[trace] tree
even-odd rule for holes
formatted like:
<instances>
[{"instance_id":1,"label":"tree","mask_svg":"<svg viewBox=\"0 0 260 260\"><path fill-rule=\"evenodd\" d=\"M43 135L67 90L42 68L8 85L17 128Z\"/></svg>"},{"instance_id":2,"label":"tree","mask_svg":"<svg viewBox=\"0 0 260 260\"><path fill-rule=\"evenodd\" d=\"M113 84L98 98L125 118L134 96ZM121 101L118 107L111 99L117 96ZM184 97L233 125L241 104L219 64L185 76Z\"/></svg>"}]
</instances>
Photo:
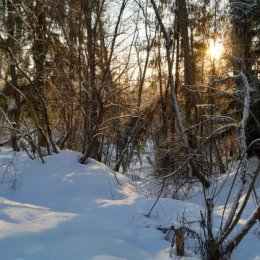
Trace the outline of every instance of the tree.
<instances>
[{"instance_id":1,"label":"tree","mask_svg":"<svg viewBox=\"0 0 260 260\"><path fill-rule=\"evenodd\" d=\"M17 4L16 1L12 2L8 0L6 4L7 6L7 45L10 61L10 73L11 79L10 86L9 86L12 90L15 103L14 106L11 117L13 127L17 129L19 129L20 118L21 110L21 99L19 91L19 88L17 80L18 76L17 75L17 70L15 64L14 56L18 55L17 54L17 47L15 42L16 36L19 32L17 32L19 29L19 23L22 21L18 21L18 19L16 15L14 5ZM17 137L15 132L12 132L11 137L11 145L14 151L19 151L19 149Z\"/></svg>"},{"instance_id":2,"label":"tree","mask_svg":"<svg viewBox=\"0 0 260 260\"><path fill-rule=\"evenodd\" d=\"M46 70L45 65L50 42L51 40L48 26L51 27L51 21L49 24L47 21L47 3L38 1L34 7L32 7L36 17L35 21L31 24L33 29L35 29L33 32L32 54L35 66L35 76L32 88L39 103L37 114L39 122L39 146L47 147L49 155L50 153L49 146L49 142L54 152L58 154L58 149L53 138L47 106L46 102L45 93L46 92L45 88L46 76L45 72Z\"/></svg>"},{"instance_id":3,"label":"tree","mask_svg":"<svg viewBox=\"0 0 260 260\"><path fill-rule=\"evenodd\" d=\"M260 5L259 1L252 1L248 0L234 1L230 0L232 32L231 36L232 42L232 54L231 58L234 72L240 71L244 73L248 80L250 85L255 89L259 89L259 76L254 69L256 60L260 59L259 58L259 45L257 49L257 41L259 43L259 31L257 32L259 25L258 19L255 20L254 18L257 13L259 14L259 9ZM260 137L260 131L253 126L256 124L255 119L260 120L259 113L257 109L259 105L258 99L256 94L255 99L252 99L252 110L257 118L250 116L249 120L250 122L247 126L247 143L249 144L256 138ZM259 149L256 145L250 149L249 154L259 154ZM236 81L236 88L240 89L242 84L241 81Z\"/></svg>"},{"instance_id":4,"label":"tree","mask_svg":"<svg viewBox=\"0 0 260 260\"><path fill-rule=\"evenodd\" d=\"M179 132L180 139L188 156L190 155L192 150L189 143L188 142L187 134L184 130L182 119L180 113L179 105L177 99L174 87L174 80L172 72L173 71L172 67L172 63L170 49L170 43L171 41L166 30L161 18L154 0L151 0L151 3L155 12L158 22L162 31L165 42L165 46L167 59L168 71L168 78L171 90L173 105L176 117L176 120ZM193 173L194 177L197 177L203 185L207 188L208 188L210 184L206 177L201 174L198 170L195 164L194 158L192 158L188 163ZM165 176L165 177L169 177L170 176ZM171 176L172 174L169 175Z\"/></svg>"}]
</instances>

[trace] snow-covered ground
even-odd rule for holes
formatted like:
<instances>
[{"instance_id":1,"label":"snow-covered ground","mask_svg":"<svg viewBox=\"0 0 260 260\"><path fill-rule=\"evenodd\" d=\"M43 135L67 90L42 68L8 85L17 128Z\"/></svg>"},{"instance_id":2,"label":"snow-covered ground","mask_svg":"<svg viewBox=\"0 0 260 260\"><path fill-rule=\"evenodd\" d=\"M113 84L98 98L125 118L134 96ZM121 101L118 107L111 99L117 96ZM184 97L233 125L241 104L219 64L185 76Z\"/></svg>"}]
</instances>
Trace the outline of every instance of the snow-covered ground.
<instances>
[{"instance_id":1,"label":"snow-covered ground","mask_svg":"<svg viewBox=\"0 0 260 260\"><path fill-rule=\"evenodd\" d=\"M175 222L185 213L185 219L198 220L203 209L201 195L197 195L189 202L167 199L161 199L153 211L150 218L144 216L150 209L154 202L153 198L148 198L138 193L136 188L129 179L117 173L118 183L113 172L100 163L90 159L86 165L78 164L79 154L71 151L63 151L59 154L46 157L46 163L42 164L40 160L31 161L25 153L14 153L10 150L1 148L0 153L0 213L0 260L166 260L170 259L169 251L170 243L164 239L164 235L156 228L161 225L167 226ZM235 252L234 259L239 260L260 260L260 253L259 224L252 231ZM249 207L251 211L254 205L252 201ZM183 259L197 259L193 257L184 257ZM178 256L172 259L180 259Z\"/></svg>"}]
</instances>

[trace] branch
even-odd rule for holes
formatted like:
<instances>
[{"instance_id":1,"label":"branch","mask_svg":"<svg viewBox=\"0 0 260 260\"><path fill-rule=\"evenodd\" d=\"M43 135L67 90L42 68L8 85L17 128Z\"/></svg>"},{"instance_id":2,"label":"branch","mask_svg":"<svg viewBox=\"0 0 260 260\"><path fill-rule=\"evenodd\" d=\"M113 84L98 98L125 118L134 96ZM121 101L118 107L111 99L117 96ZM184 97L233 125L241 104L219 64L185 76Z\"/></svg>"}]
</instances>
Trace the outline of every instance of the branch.
<instances>
[{"instance_id":1,"label":"branch","mask_svg":"<svg viewBox=\"0 0 260 260\"><path fill-rule=\"evenodd\" d=\"M240 186L236 195L226 222L224 227L222 236L220 238L218 243L221 244L224 240L231 232L233 230L239 219L239 213L238 212L236 216L235 217L236 211L239 205L239 201L242 195L246 181L247 165L248 167L247 152L248 148L246 142L246 135L245 131L249 116L250 94L250 87L248 82L244 73L241 72L240 74L243 81L245 90L244 99L243 106L244 104L243 111L243 115L241 121L239 125L240 134L239 139L239 146L240 152L242 156L240 163L240 166L239 173L241 181ZM241 215L245 206L244 204L242 205L240 209L241 213L240 214ZM251 192L249 191L248 190L247 195ZM259 169L256 171L259 171L260 167Z\"/></svg>"},{"instance_id":2,"label":"branch","mask_svg":"<svg viewBox=\"0 0 260 260\"><path fill-rule=\"evenodd\" d=\"M239 244L249 231L254 225L257 221L260 221L260 206L258 205L254 212L243 227L237 235L236 234L232 240L226 245L224 250L224 254L229 255Z\"/></svg>"},{"instance_id":3,"label":"branch","mask_svg":"<svg viewBox=\"0 0 260 260\"><path fill-rule=\"evenodd\" d=\"M254 173L249 187L244 200L239 210L232 223L233 224L229 223L231 224L227 227L227 229L224 233L220 238L218 242L218 244L222 244L222 243L233 230L239 221L244 210L247 204L249 198L253 190L255 182L259 173L260 169L260 162L258 162L258 166ZM239 242L242 240L241 238ZM259 209L259 206L258 207Z\"/></svg>"},{"instance_id":4,"label":"branch","mask_svg":"<svg viewBox=\"0 0 260 260\"><path fill-rule=\"evenodd\" d=\"M159 193L153 205L147 214L145 214L145 217L150 218L151 213L154 208L158 202L163 192L165 184L165 179L163 179L162 185Z\"/></svg>"}]
</instances>

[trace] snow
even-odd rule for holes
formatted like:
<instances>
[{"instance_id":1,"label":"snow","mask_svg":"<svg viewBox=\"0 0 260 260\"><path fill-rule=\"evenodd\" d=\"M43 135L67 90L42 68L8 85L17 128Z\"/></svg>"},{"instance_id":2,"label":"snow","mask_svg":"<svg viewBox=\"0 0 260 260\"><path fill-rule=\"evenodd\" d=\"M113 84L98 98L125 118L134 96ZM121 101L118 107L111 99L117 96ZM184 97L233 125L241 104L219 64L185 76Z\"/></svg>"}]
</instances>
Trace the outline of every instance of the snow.
<instances>
[{"instance_id":1,"label":"snow","mask_svg":"<svg viewBox=\"0 0 260 260\"><path fill-rule=\"evenodd\" d=\"M157 221L143 217L145 212L151 203L147 200L142 200L135 191L128 179L117 175L121 185L118 184L113 172L103 165L93 160L89 160L87 165L78 164L79 154L68 151L64 151L57 155L47 157L45 164L27 159L25 154L18 153L14 156L9 150L2 150L1 155L1 173L7 169L7 160L13 160L13 166L8 170L10 175L20 177L15 190L11 189L12 183L0 184L0 259L11 260L25 259L30 260L69 260L73 259L80 260L87 259L100 260L147 259L151 260L168 259L169 243L163 239L163 234L156 229Z\"/></svg>"},{"instance_id":2,"label":"snow","mask_svg":"<svg viewBox=\"0 0 260 260\"><path fill-rule=\"evenodd\" d=\"M156 198L148 198L142 195L137 187L127 178L110 170L104 165L91 159L84 165L78 163L81 154L70 151L65 151L45 158L46 163L42 164L40 160L30 160L24 152L15 153L8 149L0 148L0 178L3 182L0 186L0 259L7 260L134 260L170 260L170 243L164 239L164 234L156 227L176 225L183 216L187 219L195 221L200 220L200 212L204 207L201 194L194 196L190 202L170 199L160 199L149 218L145 217ZM247 237L235 252L233 259L238 260L255 260L260 259L259 239L259 225ZM181 258L173 255L172 259L192 260L200 259L188 254ZM221 210L223 199L219 199L216 211L216 217ZM250 202L249 209L254 209L254 203ZM221 196L227 192L223 189Z\"/></svg>"}]
</instances>

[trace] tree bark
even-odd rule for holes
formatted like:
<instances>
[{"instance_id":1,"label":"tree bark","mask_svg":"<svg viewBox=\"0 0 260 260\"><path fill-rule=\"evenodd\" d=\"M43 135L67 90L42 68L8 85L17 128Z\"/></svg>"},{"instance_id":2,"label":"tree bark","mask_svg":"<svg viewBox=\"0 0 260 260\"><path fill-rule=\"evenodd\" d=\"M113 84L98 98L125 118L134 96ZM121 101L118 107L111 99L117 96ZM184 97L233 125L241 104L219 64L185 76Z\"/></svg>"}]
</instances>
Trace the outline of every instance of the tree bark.
<instances>
[{"instance_id":1,"label":"tree bark","mask_svg":"<svg viewBox=\"0 0 260 260\"><path fill-rule=\"evenodd\" d=\"M7 20L7 24L8 40L7 38L9 52L11 52L10 57L10 66L11 82L11 86L15 102L15 107L13 108L12 117L12 123L14 128L19 129L19 125L21 110L21 100L19 90L18 92L19 88L17 81L17 77L15 61L13 56L16 56L15 39L15 13L14 2L13 2L9 0L7 2L7 9L8 13ZM14 151L19 151L19 147L16 132L12 131L11 136L11 145Z\"/></svg>"},{"instance_id":2,"label":"tree bark","mask_svg":"<svg viewBox=\"0 0 260 260\"><path fill-rule=\"evenodd\" d=\"M176 248L176 252L178 256L184 256L184 240L183 229L181 228L179 228L174 230L175 236Z\"/></svg>"},{"instance_id":3,"label":"tree bark","mask_svg":"<svg viewBox=\"0 0 260 260\"><path fill-rule=\"evenodd\" d=\"M85 146L84 149L85 151L83 156L80 160L81 163L85 163L87 159L91 156L95 159L99 159L99 141L98 128L103 116L103 104L100 91L97 86L96 77L96 50L97 28L99 19L101 19L100 15L103 4L98 1L96 2L91 0L85 1L86 0L81 0L81 4L85 17L85 22L87 33L87 39L86 46L87 44L88 62L88 69L87 82L88 94L84 97L86 98L85 105L84 109L86 114L89 114L89 118L85 116L86 132L83 134L87 136L86 148ZM93 26L94 11L96 8L96 18Z\"/></svg>"}]
</instances>

